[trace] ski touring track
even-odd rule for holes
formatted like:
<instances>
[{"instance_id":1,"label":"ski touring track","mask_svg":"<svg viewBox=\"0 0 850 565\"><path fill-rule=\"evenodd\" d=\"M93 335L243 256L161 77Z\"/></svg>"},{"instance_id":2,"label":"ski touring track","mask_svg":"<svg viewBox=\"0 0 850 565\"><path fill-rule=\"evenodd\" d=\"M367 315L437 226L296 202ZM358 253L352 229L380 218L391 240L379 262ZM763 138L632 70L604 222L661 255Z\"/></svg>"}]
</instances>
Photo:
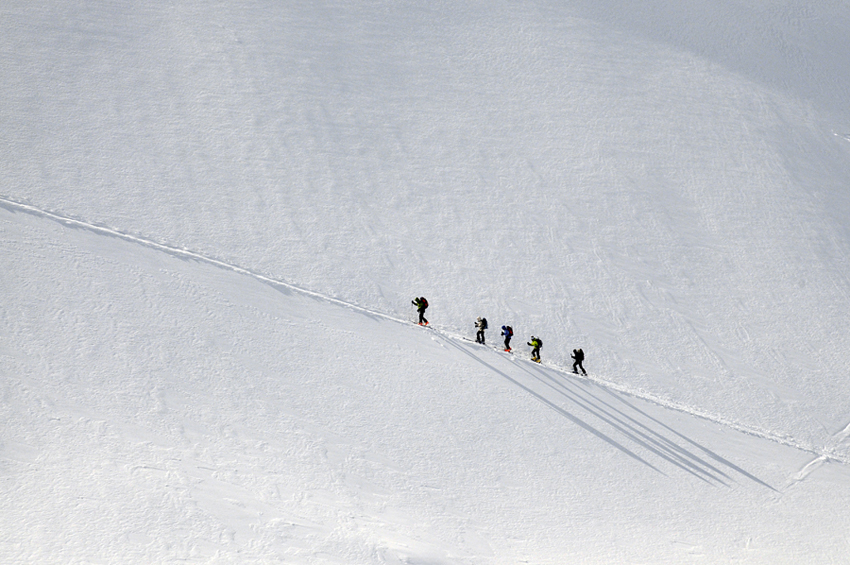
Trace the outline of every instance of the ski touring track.
<instances>
[{"instance_id":1,"label":"ski touring track","mask_svg":"<svg viewBox=\"0 0 850 565\"><path fill-rule=\"evenodd\" d=\"M283 288L352 310L404 325L417 325L416 323L376 311L264 275L253 270L189 250L157 242L143 236L134 235L109 227L48 210L1 195L0 206L12 212L21 212L98 234L117 238L185 259L191 259L253 278L277 288ZM815 455L791 480L791 484L798 483L823 464L832 461L850 465L850 459L830 449L850 436L850 424L832 437L824 448L808 445L793 438L750 427L686 405L662 398L648 392L608 381L593 375L577 375L567 368L543 361L543 366L562 374L565 378L582 379L615 392L652 403L659 406L718 424L736 431ZM458 345L462 342L473 342L469 338L429 326L425 328ZM514 353L516 362L533 362ZM480 344L501 354L501 348Z\"/></svg>"}]
</instances>

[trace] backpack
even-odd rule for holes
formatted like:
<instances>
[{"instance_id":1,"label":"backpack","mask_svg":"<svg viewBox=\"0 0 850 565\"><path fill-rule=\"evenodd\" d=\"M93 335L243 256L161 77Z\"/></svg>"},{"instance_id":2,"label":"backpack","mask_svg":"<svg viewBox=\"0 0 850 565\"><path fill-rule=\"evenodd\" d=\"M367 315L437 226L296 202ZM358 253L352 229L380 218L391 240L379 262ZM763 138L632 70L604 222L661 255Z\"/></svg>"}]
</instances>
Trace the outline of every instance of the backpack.
<instances>
[{"instance_id":1,"label":"backpack","mask_svg":"<svg viewBox=\"0 0 850 565\"><path fill-rule=\"evenodd\" d=\"M488 328L488 324L486 318L481 318L480 327L481 330L485 330Z\"/></svg>"},{"instance_id":2,"label":"backpack","mask_svg":"<svg viewBox=\"0 0 850 565\"><path fill-rule=\"evenodd\" d=\"M536 344L536 345L538 348L542 347L542 341L539 337L535 338Z\"/></svg>"},{"instance_id":3,"label":"backpack","mask_svg":"<svg viewBox=\"0 0 850 565\"><path fill-rule=\"evenodd\" d=\"M418 300L420 300L420 307L425 308L429 307L428 306L428 302L425 297L422 297Z\"/></svg>"},{"instance_id":4,"label":"backpack","mask_svg":"<svg viewBox=\"0 0 850 565\"><path fill-rule=\"evenodd\" d=\"M513 331L511 326L506 326L505 329L505 336L508 337L512 337L513 335Z\"/></svg>"}]
</instances>

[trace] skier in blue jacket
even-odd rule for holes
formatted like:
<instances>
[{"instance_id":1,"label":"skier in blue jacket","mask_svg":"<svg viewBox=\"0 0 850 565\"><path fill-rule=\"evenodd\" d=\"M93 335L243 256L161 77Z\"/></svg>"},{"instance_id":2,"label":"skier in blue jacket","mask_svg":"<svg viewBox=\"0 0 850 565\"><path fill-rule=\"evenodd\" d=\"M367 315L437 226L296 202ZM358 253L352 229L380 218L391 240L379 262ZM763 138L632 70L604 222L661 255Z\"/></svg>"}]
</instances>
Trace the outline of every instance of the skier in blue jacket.
<instances>
[{"instance_id":1,"label":"skier in blue jacket","mask_svg":"<svg viewBox=\"0 0 850 565\"><path fill-rule=\"evenodd\" d=\"M511 351L510 342L513 335L513 331L511 326L504 325L501 327L502 331L501 335L504 336L504 347L505 347L504 351L509 352Z\"/></svg>"}]
</instances>

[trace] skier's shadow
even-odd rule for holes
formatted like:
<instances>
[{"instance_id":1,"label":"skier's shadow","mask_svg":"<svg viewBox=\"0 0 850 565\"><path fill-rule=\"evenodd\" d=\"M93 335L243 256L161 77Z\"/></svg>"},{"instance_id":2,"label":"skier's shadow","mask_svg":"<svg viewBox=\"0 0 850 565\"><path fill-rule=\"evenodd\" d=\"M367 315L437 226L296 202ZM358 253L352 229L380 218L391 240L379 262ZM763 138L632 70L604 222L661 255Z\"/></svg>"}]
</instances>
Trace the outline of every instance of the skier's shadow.
<instances>
[{"instance_id":1,"label":"skier's shadow","mask_svg":"<svg viewBox=\"0 0 850 565\"><path fill-rule=\"evenodd\" d=\"M630 457L646 465L656 471L662 474L666 474L651 463L612 438L564 409L537 392L482 359L450 338L442 337L445 342L504 378L505 379L527 392L545 405L582 428L591 433Z\"/></svg>"},{"instance_id":2,"label":"skier's shadow","mask_svg":"<svg viewBox=\"0 0 850 565\"><path fill-rule=\"evenodd\" d=\"M539 392L482 359L474 353L449 339L445 339L448 343L528 393L548 407L632 458L665 475L659 468L631 449L560 405L566 401L595 418L636 445L674 466L707 483L728 486L734 479L729 473L734 472L775 491L773 487L731 462L670 427L607 388L585 381L571 378L561 372L554 373L542 367L521 363L515 365L530 377L550 390L555 396ZM689 448L676 442L676 437Z\"/></svg>"},{"instance_id":3,"label":"skier's shadow","mask_svg":"<svg viewBox=\"0 0 850 565\"><path fill-rule=\"evenodd\" d=\"M765 487L775 491L773 487L721 456L684 435L605 387L585 381L572 378L560 372L554 374L539 367L532 367L537 376L527 367L521 367L524 371L566 399L592 414L653 453L682 469L708 482L715 481L728 487L728 481L735 481L728 473L733 471ZM675 437L699 451L695 452L677 443ZM598 395L617 401L622 407L616 406Z\"/></svg>"}]
</instances>

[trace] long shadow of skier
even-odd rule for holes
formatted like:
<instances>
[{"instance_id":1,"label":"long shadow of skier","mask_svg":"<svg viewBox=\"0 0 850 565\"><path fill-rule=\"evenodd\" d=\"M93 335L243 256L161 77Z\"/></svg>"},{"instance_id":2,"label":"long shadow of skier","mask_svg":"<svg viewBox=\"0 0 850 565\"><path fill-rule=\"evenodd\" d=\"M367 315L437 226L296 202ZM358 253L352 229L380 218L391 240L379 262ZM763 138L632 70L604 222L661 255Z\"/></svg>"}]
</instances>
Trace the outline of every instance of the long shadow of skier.
<instances>
[{"instance_id":1,"label":"long shadow of skier","mask_svg":"<svg viewBox=\"0 0 850 565\"><path fill-rule=\"evenodd\" d=\"M525 372L563 397L602 420L645 448L680 468L700 478L708 478L728 487L727 480L733 480L731 476L722 470L722 465L767 488L776 491L773 487L743 469L675 430L621 397L605 387L571 378L559 371L555 376L538 366L523 367ZM667 436L649 426L653 423L697 449L714 462L713 463L680 445ZM586 390L588 386L617 400L633 412L630 414ZM643 418L646 422L642 422L638 419Z\"/></svg>"},{"instance_id":2,"label":"long shadow of skier","mask_svg":"<svg viewBox=\"0 0 850 565\"><path fill-rule=\"evenodd\" d=\"M530 377L556 394L558 398L569 402L591 415L647 451L706 483L727 486L734 480L724 469L731 470L765 487L775 491L773 487L736 465L689 438L625 400L607 388L571 378L559 371L556 375L542 367L525 363L514 364ZM665 475L660 469L615 439L564 408L548 395L537 391L500 370L454 340L445 336L439 336L445 342L528 393L548 407L634 459ZM588 390L589 385L599 393L612 397L624 405L621 409ZM678 438L700 451L702 456L676 442L673 438ZM667 435L651 427L653 424L667 431Z\"/></svg>"},{"instance_id":3,"label":"long shadow of skier","mask_svg":"<svg viewBox=\"0 0 850 565\"><path fill-rule=\"evenodd\" d=\"M446 344L451 346L530 394L543 404L569 420L617 449L632 458L640 462L654 470L666 476L666 474L648 461L615 440L564 409L543 396L482 359L450 338L437 334Z\"/></svg>"},{"instance_id":4,"label":"long shadow of skier","mask_svg":"<svg viewBox=\"0 0 850 565\"><path fill-rule=\"evenodd\" d=\"M742 475L747 478L772 490L778 492L774 487L755 476L721 456L671 428L659 420L641 410L621 397L615 394L609 389L599 387L602 391L646 418L656 423L684 441L692 445L706 454L710 458Z\"/></svg>"},{"instance_id":5,"label":"long shadow of skier","mask_svg":"<svg viewBox=\"0 0 850 565\"><path fill-rule=\"evenodd\" d=\"M728 487L724 479L730 479L725 473L688 453L683 454L684 450L671 448L671 442L659 436L635 420L599 406L594 397L585 391L571 390L555 381L542 367L520 367L530 376L563 398L589 413L632 441L643 448L673 465L703 481L714 484L713 480Z\"/></svg>"}]
</instances>

